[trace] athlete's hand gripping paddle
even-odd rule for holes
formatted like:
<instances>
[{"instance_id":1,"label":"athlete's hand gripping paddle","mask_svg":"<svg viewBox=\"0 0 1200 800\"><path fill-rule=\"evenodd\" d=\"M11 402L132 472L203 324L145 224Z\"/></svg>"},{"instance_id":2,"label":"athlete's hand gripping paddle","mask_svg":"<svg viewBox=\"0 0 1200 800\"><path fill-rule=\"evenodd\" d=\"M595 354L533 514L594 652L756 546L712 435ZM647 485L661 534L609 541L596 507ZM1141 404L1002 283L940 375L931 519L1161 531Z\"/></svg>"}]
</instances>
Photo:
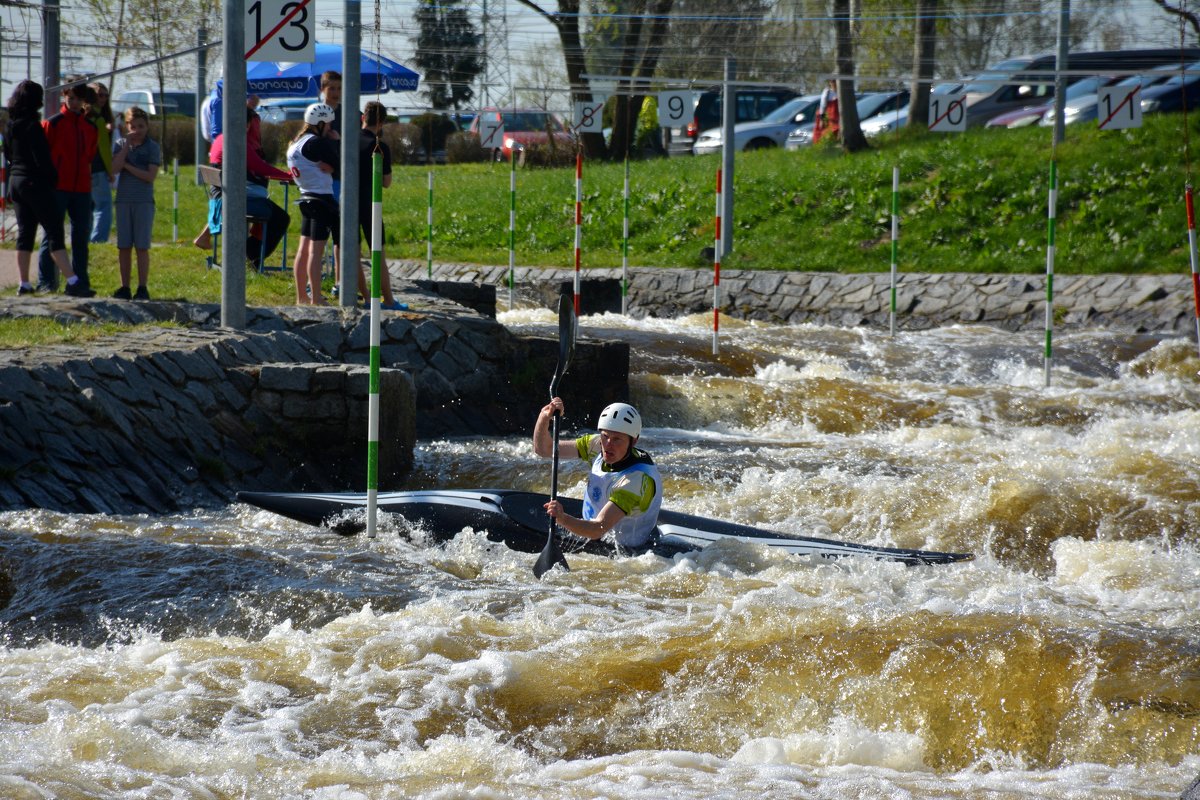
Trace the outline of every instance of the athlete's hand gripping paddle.
<instances>
[{"instance_id":1,"label":"athlete's hand gripping paddle","mask_svg":"<svg viewBox=\"0 0 1200 800\"><path fill-rule=\"evenodd\" d=\"M559 384L567 368L574 349L576 330L576 320L572 300L568 295L564 294L560 296L559 313L559 350L558 363L550 387L550 399L557 397ZM549 522L548 539L534 567L535 577L539 578L556 564L560 564L565 569L569 570L569 566L560 548L556 534L556 521L552 516ZM552 459L551 501L557 500L557 494L559 463L559 416L556 412L551 420L553 441Z\"/></svg>"}]
</instances>

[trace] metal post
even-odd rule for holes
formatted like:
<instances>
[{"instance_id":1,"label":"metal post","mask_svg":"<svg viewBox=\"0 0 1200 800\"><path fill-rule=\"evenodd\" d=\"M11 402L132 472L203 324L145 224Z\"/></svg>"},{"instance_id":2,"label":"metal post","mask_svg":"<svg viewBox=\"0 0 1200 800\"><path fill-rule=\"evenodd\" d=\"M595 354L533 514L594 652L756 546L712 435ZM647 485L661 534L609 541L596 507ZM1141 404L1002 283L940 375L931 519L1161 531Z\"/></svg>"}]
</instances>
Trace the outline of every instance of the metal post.
<instances>
[{"instance_id":1,"label":"metal post","mask_svg":"<svg viewBox=\"0 0 1200 800\"><path fill-rule=\"evenodd\" d=\"M208 33L206 26L202 23L198 32L197 44L202 48L197 52L196 108L197 112L195 121L194 172L194 182L200 186L202 182L198 168L206 162L206 144L201 133L201 117L200 110L204 99L208 92L207 84L207 49L202 47L206 42Z\"/></svg>"},{"instance_id":2,"label":"metal post","mask_svg":"<svg viewBox=\"0 0 1200 800\"><path fill-rule=\"evenodd\" d=\"M222 161L222 265L221 325L230 328L244 328L246 323L246 200L246 138L243 132L247 129L245 39L245 0L227 0L223 7L224 75L224 96L222 108L222 128L225 133Z\"/></svg>"},{"instance_id":3,"label":"metal post","mask_svg":"<svg viewBox=\"0 0 1200 800\"><path fill-rule=\"evenodd\" d=\"M1057 50L1055 84L1054 123L1053 142L1057 144L1062 143L1065 137L1064 112L1066 81L1064 72L1068 69L1070 0L1060 0L1060 6L1057 35Z\"/></svg>"},{"instance_id":4,"label":"metal post","mask_svg":"<svg viewBox=\"0 0 1200 800\"><path fill-rule=\"evenodd\" d=\"M361 268L359 262L359 158L361 75L360 47L361 37L361 19L360 2L345 2L345 27L343 47L343 71L342 118L340 170L341 174L340 229L341 273L339 285L339 305L352 308L356 303L358 278Z\"/></svg>"},{"instance_id":5,"label":"metal post","mask_svg":"<svg viewBox=\"0 0 1200 800\"><path fill-rule=\"evenodd\" d=\"M43 0L42 7L43 24L42 37L42 84L45 89L60 84L60 3L56 0ZM47 119L58 111L61 97L48 91L44 95L43 119Z\"/></svg>"},{"instance_id":6,"label":"metal post","mask_svg":"<svg viewBox=\"0 0 1200 800\"><path fill-rule=\"evenodd\" d=\"M736 122L736 87L733 83L736 76L736 60L727 56L724 62L724 73L722 115L722 168L724 192L723 197L723 227L721 241L722 254L727 254L733 250L734 184L734 129Z\"/></svg>"}]
</instances>

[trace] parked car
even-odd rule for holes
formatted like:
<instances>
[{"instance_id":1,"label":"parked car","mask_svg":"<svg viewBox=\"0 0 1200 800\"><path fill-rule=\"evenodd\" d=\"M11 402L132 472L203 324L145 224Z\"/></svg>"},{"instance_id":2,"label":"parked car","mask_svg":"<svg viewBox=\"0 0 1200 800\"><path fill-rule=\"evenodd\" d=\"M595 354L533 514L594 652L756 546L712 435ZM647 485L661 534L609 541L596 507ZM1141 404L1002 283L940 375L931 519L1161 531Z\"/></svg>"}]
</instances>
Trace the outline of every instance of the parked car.
<instances>
[{"instance_id":1,"label":"parked car","mask_svg":"<svg viewBox=\"0 0 1200 800\"><path fill-rule=\"evenodd\" d=\"M1187 108L1193 109L1200 105L1200 63L1194 63L1186 66L1181 74L1176 74L1156 85L1142 91L1140 102L1142 113L1180 111L1186 103Z\"/></svg>"},{"instance_id":2,"label":"parked car","mask_svg":"<svg viewBox=\"0 0 1200 800\"><path fill-rule=\"evenodd\" d=\"M497 161L511 160L514 151L519 152L531 146L548 144L552 134L555 144L568 148L574 144L574 138L567 123L555 113L540 109L510 109L484 108L471 122L469 132L479 136L481 117L489 116L502 120L504 131L503 141L490 148L493 159Z\"/></svg>"},{"instance_id":3,"label":"parked car","mask_svg":"<svg viewBox=\"0 0 1200 800\"><path fill-rule=\"evenodd\" d=\"M1098 116L1098 93L1092 93L1079 96L1065 103L1063 111L1064 123L1069 124L1096 120ZM1140 85L1142 92L1171 78L1170 71L1177 72L1183 65L1176 64L1164 67L1162 72L1158 71L1141 75L1131 75L1112 85L1120 89L1128 89ZM1053 114L1047 113L1038 124L1044 126L1054 125Z\"/></svg>"},{"instance_id":4,"label":"parked car","mask_svg":"<svg viewBox=\"0 0 1200 800\"><path fill-rule=\"evenodd\" d=\"M1054 100L1049 102L1026 107L999 115L987 121L986 127L1018 128L1039 124L1047 114L1052 114L1054 107ZM1065 102L1070 102L1084 96L1097 93L1099 89L1121 80L1123 76L1093 76L1074 81L1069 85L1064 93Z\"/></svg>"},{"instance_id":5,"label":"parked car","mask_svg":"<svg viewBox=\"0 0 1200 800\"><path fill-rule=\"evenodd\" d=\"M820 95L807 95L793 98L777 108L761 120L735 124L734 129L734 146L737 151L751 150L783 146L790 132L798 126L812 121L818 108ZM694 154L701 155L719 152L723 144L723 128L715 127L701 133L693 147Z\"/></svg>"},{"instance_id":6,"label":"parked car","mask_svg":"<svg viewBox=\"0 0 1200 800\"><path fill-rule=\"evenodd\" d=\"M119 93L110 103L114 114L123 113L126 109L136 106L141 108L151 115L176 114L195 118L196 114L196 97L193 91L168 91L161 93L148 90L130 90Z\"/></svg>"},{"instance_id":7,"label":"parked car","mask_svg":"<svg viewBox=\"0 0 1200 800\"><path fill-rule=\"evenodd\" d=\"M962 91L967 95L967 126L978 126L1001 114L1029 106L1047 104L1053 96L1057 54L1040 54L1009 59L968 80ZM1193 60L1200 58L1199 49L1158 48L1105 51L1084 51L1067 53L1067 68L1075 72L1099 74L1129 74L1147 71L1182 59Z\"/></svg>"},{"instance_id":8,"label":"parked car","mask_svg":"<svg viewBox=\"0 0 1200 800\"><path fill-rule=\"evenodd\" d=\"M692 119L684 126L665 129L667 150L670 155L684 155L692 153L694 144L701 132L722 125L722 91L716 88L701 93L697 99ZM735 124L760 120L799 94L795 91L785 87L746 87L735 89Z\"/></svg>"},{"instance_id":9,"label":"parked car","mask_svg":"<svg viewBox=\"0 0 1200 800\"><path fill-rule=\"evenodd\" d=\"M884 116L895 118L897 112L904 111L907 107L910 94L908 90L863 93L858 96L856 107L860 122L860 128L877 117ZM786 141L786 149L795 150L811 145L815 126L815 120L803 125L791 132Z\"/></svg>"},{"instance_id":10,"label":"parked car","mask_svg":"<svg viewBox=\"0 0 1200 800\"><path fill-rule=\"evenodd\" d=\"M305 109L311 104L317 102L317 98L280 98L261 101L256 109L263 122L276 124L294 120L303 120Z\"/></svg>"}]
</instances>

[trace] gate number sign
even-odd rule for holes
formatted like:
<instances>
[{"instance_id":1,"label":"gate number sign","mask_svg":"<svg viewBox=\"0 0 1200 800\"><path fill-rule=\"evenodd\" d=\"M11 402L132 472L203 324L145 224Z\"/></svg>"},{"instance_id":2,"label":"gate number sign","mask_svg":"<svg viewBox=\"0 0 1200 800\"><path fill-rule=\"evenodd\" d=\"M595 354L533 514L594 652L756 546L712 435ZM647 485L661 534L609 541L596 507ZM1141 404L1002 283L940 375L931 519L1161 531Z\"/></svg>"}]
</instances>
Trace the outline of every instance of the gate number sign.
<instances>
[{"instance_id":1,"label":"gate number sign","mask_svg":"<svg viewBox=\"0 0 1200 800\"><path fill-rule=\"evenodd\" d=\"M1115 86L1103 87L1098 90L1098 116L1099 128L1103 130L1111 130L1140 127L1142 123L1142 117L1140 97L1140 85L1130 86Z\"/></svg>"},{"instance_id":2,"label":"gate number sign","mask_svg":"<svg viewBox=\"0 0 1200 800\"><path fill-rule=\"evenodd\" d=\"M315 40L310 12L311 0L255 0L246 6L245 31L245 61L258 61L315 62Z\"/></svg>"},{"instance_id":3,"label":"gate number sign","mask_svg":"<svg viewBox=\"0 0 1200 800\"><path fill-rule=\"evenodd\" d=\"M576 133L603 133L603 108L606 101L605 97L593 93L593 100L584 102L576 102L574 106L573 123Z\"/></svg>"},{"instance_id":4,"label":"gate number sign","mask_svg":"<svg viewBox=\"0 0 1200 800\"><path fill-rule=\"evenodd\" d=\"M685 126L692 121L693 113L693 103L692 92L685 90L678 91L663 91L658 96L658 122L660 127L667 128L677 128Z\"/></svg>"},{"instance_id":5,"label":"gate number sign","mask_svg":"<svg viewBox=\"0 0 1200 800\"><path fill-rule=\"evenodd\" d=\"M931 94L929 101L929 130L936 132L961 132L966 130L966 97L962 95L937 95Z\"/></svg>"},{"instance_id":6,"label":"gate number sign","mask_svg":"<svg viewBox=\"0 0 1200 800\"><path fill-rule=\"evenodd\" d=\"M500 149L504 139L504 130L503 119L500 113L493 111L479 112L478 116L481 147L490 150Z\"/></svg>"}]
</instances>

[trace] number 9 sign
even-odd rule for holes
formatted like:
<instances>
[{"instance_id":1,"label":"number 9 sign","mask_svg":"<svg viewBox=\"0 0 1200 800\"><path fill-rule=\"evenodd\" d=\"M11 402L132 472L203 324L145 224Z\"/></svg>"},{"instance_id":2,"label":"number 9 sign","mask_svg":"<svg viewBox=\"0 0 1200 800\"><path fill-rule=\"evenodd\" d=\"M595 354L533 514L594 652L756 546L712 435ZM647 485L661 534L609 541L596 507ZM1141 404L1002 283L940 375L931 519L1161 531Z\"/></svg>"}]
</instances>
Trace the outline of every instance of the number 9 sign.
<instances>
[{"instance_id":1,"label":"number 9 sign","mask_svg":"<svg viewBox=\"0 0 1200 800\"><path fill-rule=\"evenodd\" d=\"M315 62L315 38L313 34L310 10L311 0L254 0L246 6L245 31L245 60L250 61L270 61Z\"/></svg>"},{"instance_id":2,"label":"number 9 sign","mask_svg":"<svg viewBox=\"0 0 1200 800\"><path fill-rule=\"evenodd\" d=\"M693 110L694 106L691 92L687 90L679 91L663 91L658 96L658 121L660 127L669 128L678 128L690 123L693 117Z\"/></svg>"}]
</instances>

